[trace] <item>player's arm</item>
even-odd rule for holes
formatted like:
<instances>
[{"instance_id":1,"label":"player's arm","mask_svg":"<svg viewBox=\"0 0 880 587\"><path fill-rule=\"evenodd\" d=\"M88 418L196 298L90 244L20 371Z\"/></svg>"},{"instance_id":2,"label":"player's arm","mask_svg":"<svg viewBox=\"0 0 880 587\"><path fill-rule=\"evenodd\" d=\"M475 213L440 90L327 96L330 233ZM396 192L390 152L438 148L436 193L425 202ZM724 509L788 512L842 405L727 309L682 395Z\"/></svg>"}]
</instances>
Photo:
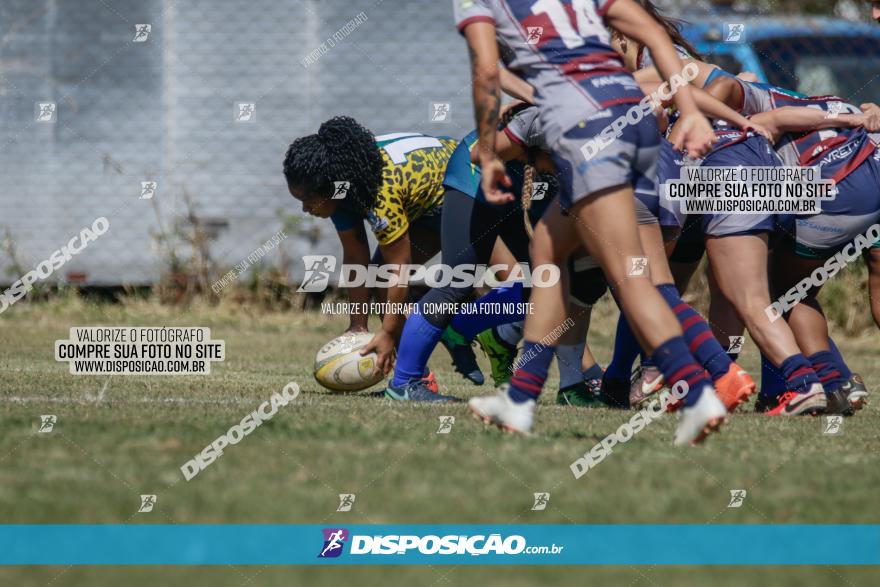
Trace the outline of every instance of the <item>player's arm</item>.
<instances>
[{"instance_id":1,"label":"player's arm","mask_svg":"<svg viewBox=\"0 0 880 587\"><path fill-rule=\"evenodd\" d=\"M699 73L694 82L700 86L703 86L708 78L716 67L708 63L696 59L679 56L684 65L694 63L699 69ZM633 71L632 73L637 82L641 83L646 82L652 82L659 83L663 81L662 77L654 65Z\"/></svg>"},{"instance_id":2,"label":"player's arm","mask_svg":"<svg viewBox=\"0 0 880 587\"><path fill-rule=\"evenodd\" d=\"M821 109L797 106L786 106L751 116L752 121L765 127L772 133L775 143L784 134L790 132L804 132L835 128L848 128L864 126L866 122L865 114L852 114L842 113L829 117L829 113Z\"/></svg>"},{"instance_id":3,"label":"player's arm","mask_svg":"<svg viewBox=\"0 0 880 587\"><path fill-rule=\"evenodd\" d=\"M729 107L738 111L742 108L744 100L744 92L742 86L736 79L726 76L720 76L709 85L706 90L711 96Z\"/></svg>"},{"instance_id":4,"label":"player's arm","mask_svg":"<svg viewBox=\"0 0 880 587\"><path fill-rule=\"evenodd\" d=\"M462 31L467 42L472 70L472 88L478 139L477 147L482 175L482 188L488 202L498 204L514 200L514 195L501 190L499 184L510 188L511 180L507 175L503 164L495 152L496 129L498 124L501 99L499 56L494 22L477 21L469 24Z\"/></svg>"},{"instance_id":5,"label":"player's arm","mask_svg":"<svg viewBox=\"0 0 880 587\"><path fill-rule=\"evenodd\" d=\"M649 49L658 70L665 81L682 72L684 66L667 33L652 17L633 0L618 0L610 5L606 17L609 25L626 36L640 42ZM692 156L702 156L708 151L715 139L711 126L698 109L689 84L682 84L673 97L681 116L680 124L682 135L675 147L679 149L685 147Z\"/></svg>"},{"instance_id":6,"label":"player's arm","mask_svg":"<svg viewBox=\"0 0 880 587\"><path fill-rule=\"evenodd\" d=\"M501 88L506 94L524 102L534 104L534 89L530 84L514 74L504 67L500 65L499 70Z\"/></svg>"},{"instance_id":7,"label":"player's arm","mask_svg":"<svg viewBox=\"0 0 880 587\"><path fill-rule=\"evenodd\" d=\"M633 76L640 85L644 83L650 83L659 84L663 82L663 79L655 67L651 66L633 72Z\"/></svg>"},{"instance_id":8,"label":"player's arm","mask_svg":"<svg viewBox=\"0 0 880 587\"><path fill-rule=\"evenodd\" d=\"M694 95L698 108L706 115L712 118L717 119L724 120L738 127L743 130L753 130L759 134L772 141L773 137L769 130L765 128L751 119L744 116L723 102L717 99L707 92L698 88L694 88Z\"/></svg>"},{"instance_id":9,"label":"player's arm","mask_svg":"<svg viewBox=\"0 0 880 587\"><path fill-rule=\"evenodd\" d=\"M866 117L866 123L865 127L868 132L880 132L880 106L874 103L865 103L860 106L860 108Z\"/></svg>"},{"instance_id":10,"label":"player's arm","mask_svg":"<svg viewBox=\"0 0 880 587\"><path fill-rule=\"evenodd\" d=\"M707 92L698 88L693 88L694 98L700 111L708 117L727 121L743 130L753 130L769 140L773 140L770 131L755 123L717 99ZM640 87L647 94L653 94L659 87L660 83L640 83ZM671 106L671 100L663 101L663 106ZM674 139L675 131L670 135Z\"/></svg>"},{"instance_id":11,"label":"player's arm","mask_svg":"<svg viewBox=\"0 0 880 587\"><path fill-rule=\"evenodd\" d=\"M337 231L343 248L343 263L367 267L370 263L370 252L363 222L358 222L352 229ZM348 299L357 311L350 314L350 321L346 332L366 332L368 328L368 319L369 315L367 311L370 293L366 286L347 287Z\"/></svg>"},{"instance_id":12,"label":"player's arm","mask_svg":"<svg viewBox=\"0 0 880 587\"><path fill-rule=\"evenodd\" d=\"M377 353L377 367L386 374L392 370L396 345L399 341L405 322L405 317L403 313L394 311L384 313L381 329L362 351L362 355L373 351ZM399 276L402 268L411 264L411 244L407 230L402 236L387 244L380 245L380 249L384 263L393 265L395 275ZM387 301L391 308L399 308L407 302L408 285L388 287L387 296Z\"/></svg>"},{"instance_id":13,"label":"player's arm","mask_svg":"<svg viewBox=\"0 0 880 587\"><path fill-rule=\"evenodd\" d=\"M506 161L516 160L525 163L529 163L528 155L525 146L520 142L514 139L506 132L503 130L496 133L496 153L501 160ZM551 173L556 173L556 168L549 154L541 150L537 149L533 151L533 164L539 171L543 171ZM479 165L479 152L475 148L471 154L471 160L474 165Z\"/></svg>"}]
</instances>

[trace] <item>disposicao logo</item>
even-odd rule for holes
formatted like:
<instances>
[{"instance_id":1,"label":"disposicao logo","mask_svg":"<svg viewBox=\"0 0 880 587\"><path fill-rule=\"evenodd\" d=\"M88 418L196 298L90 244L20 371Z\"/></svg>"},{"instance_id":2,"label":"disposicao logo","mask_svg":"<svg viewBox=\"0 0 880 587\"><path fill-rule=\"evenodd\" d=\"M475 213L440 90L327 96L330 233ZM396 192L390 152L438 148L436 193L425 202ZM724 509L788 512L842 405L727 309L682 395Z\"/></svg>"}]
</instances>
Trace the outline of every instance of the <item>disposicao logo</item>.
<instances>
[{"instance_id":1,"label":"disposicao logo","mask_svg":"<svg viewBox=\"0 0 880 587\"><path fill-rule=\"evenodd\" d=\"M344 545L349 536L348 530L341 528L326 528L322 530L324 538L323 547L317 558L334 558L338 557L342 554Z\"/></svg>"}]
</instances>

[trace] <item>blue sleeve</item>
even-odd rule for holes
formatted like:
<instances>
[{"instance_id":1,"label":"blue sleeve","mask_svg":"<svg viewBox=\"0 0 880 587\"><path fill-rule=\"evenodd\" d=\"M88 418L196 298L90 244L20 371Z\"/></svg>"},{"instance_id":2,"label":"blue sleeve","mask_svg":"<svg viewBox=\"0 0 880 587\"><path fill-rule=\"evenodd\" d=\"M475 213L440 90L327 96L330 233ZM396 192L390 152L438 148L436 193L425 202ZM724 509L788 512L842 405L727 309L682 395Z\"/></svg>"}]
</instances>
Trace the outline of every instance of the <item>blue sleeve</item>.
<instances>
[{"instance_id":1,"label":"blue sleeve","mask_svg":"<svg viewBox=\"0 0 880 587\"><path fill-rule=\"evenodd\" d=\"M336 230L340 232L342 231L354 229L356 227L359 220L362 222L354 212L340 208L330 216L332 222Z\"/></svg>"},{"instance_id":2,"label":"blue sleeve","mask_svg":"<svg viewBox=\"0 0 880 587\"><path fill-rule=\"evenodd\" d=\"M472 131L458 145L447 163L444 180L444 186L454 189L472 197L476 197L479 190L480 176L479 168L471 164L471 147L476 141L476 131Z\"/></svg>"}]
</instances>

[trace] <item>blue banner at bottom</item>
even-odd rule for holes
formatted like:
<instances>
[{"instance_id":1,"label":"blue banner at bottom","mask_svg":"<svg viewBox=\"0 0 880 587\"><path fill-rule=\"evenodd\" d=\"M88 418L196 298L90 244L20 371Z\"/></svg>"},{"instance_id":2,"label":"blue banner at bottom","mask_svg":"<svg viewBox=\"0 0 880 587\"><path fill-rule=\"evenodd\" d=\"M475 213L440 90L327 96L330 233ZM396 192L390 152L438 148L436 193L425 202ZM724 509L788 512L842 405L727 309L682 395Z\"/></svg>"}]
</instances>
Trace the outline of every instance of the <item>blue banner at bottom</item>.
<instances>
[{"instance_id":1,"label":"blue banner at bottom","mask_svg":"<svg viewBox=\"0 0 880 587\"><path fill-rule=\"evenodd\" d=\"M31 565L304 565L373 564L436 565L449 564L638 565L880 565L880 525L351 525L341 526L299 525L0 525L0 564Z\"/></svg>"}]
</instances>

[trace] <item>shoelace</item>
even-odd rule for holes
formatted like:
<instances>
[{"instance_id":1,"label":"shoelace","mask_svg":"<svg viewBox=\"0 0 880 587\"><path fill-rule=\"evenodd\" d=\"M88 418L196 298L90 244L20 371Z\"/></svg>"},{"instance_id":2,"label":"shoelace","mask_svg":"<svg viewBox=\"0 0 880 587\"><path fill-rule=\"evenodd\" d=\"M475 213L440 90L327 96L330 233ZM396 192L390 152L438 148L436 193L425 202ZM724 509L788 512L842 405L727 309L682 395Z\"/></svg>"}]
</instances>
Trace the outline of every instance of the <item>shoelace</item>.
<instances>
[{"instance_id":1,"label":"shoelace","mask_svg":"<svg viewBox=\"0 0 880 587\"><path fill-rule=\"evenodd\" d=\"M791 391L786 391L782 396L780 399L779 403L780 405L785 403L794 397L798 396L797 392Z\"/></svg>"}]
</instances>

